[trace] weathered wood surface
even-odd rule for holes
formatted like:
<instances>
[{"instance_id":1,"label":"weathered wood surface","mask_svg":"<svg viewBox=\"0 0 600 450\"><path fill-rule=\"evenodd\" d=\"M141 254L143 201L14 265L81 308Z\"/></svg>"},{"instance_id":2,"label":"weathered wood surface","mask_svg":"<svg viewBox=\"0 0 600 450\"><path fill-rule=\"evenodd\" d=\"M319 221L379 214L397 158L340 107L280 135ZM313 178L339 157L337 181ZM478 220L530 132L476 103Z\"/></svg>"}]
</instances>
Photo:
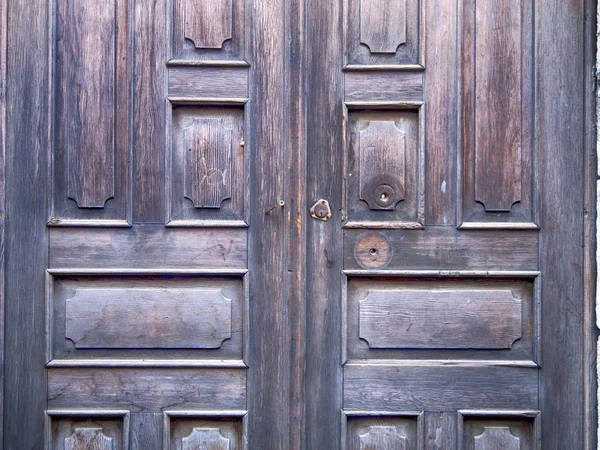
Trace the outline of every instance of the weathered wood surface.
<instances>
[{"instance_id":1,"label":"weathered wood surface","mask_svg":"<svg viewBox=\"0 0 600 450\"><path fill-rule=\"evenodd\" d=\"M179 98L202 99L202 98L213 99L247 99L249 90L248 83L249 70L245 67L225 67L221 68L213 67L170 67L168 73L168 97Z\"/></svg>"},{"instance_id":2,"label":"weathered wood surface","mask_svg":"<svg viewBox=\"0 0 600 450\"><path fill-rule=\"evenodd\" d=\"M196 48L209 48L218 49L222 48L224 42L232 38L232 31L233 13L232 0L220 0L216 1L202 0L184 0L185 8L184 31L184 37L191 40Z\"/></svg>"},{"instance_id":3,"label":"weathered wood surface","mask_svg":"<svg viewBox=\"0 0 600 450\"><path fill-rule=\"evenodd\" d=\"M419 71L386 71L366 70L364 71L356 71L346 72L344 78L345 102L351 104L360 104L360 102L385 104L387 102L395 103L409 102L423 102L423 72Z\"/></svg>"},{"instance_id":4,"label":"weathered wood surface","mask_svg":"<svg viewBox=\"0 0 600 450\"><path fill-rule=\"evenodd\" d=\"M368 291L367 297L359 303L359 337L367 342L370 348L489 349L510 349L515 341L522 337L522 302L514 297L509 289L500 290L438 289L428 291L411 289L399 290L376 290Z\"/></svg>"},{"instance_id":5,"label":"weathered wood surface","mask_svg":"<svg viewBox=\"0 0 600 450\"><path fill-rule=\"evenodd\" d=\"M406 0L360 0L360 43L368 46L371 53L396 53L397 47L406 42Z\"/></svg>"},{"instance_id":6,"label":"weathered wood surface","mask_svg":"<svg viewBox=\"0 0 600 450\"><path fill-rule=\"evenodd\" d=\"M203 230L186 229L168 230L162 225L140 225L130 229L117 230L99 229L52 229L50 233L49 268L120 268L124 269L145 268L163 269L176 268L245 268L247 257L247 233L246 229L232 230L207 229Z\"/></svg>"},{"instance_id":7,"label":"weathered wood surface","mask_svg":"<svg viewBox=\"0 0 600 450\"><path fill-rule=\"evenodd\" d=\"M94 288L77 289L72 297L66 299L66 339L71 340L77 349L106 348L177 348L218 349L225 340L231 338L232 326L232 300L225 297L221 289L180 289L153 287L112 287L104 285L99 285Z\"/></svg>"},{"instance_id":8,"label":"weathered wood surface","mask_svg":"<svg viewBox=\"0 0 600 450\"><path fill-rule=\"evenodd\" d=\"M364 230L345 230L344 269L360 269L361 267L355 256L355 248L360 239L372 233L378 233L387 238L393 250L393 256L388 264L383 268L388 269L469 270L538 270L538 237L536 233L521 231L458 231L445 226L420 231L402 230L369 232Z\"/></svg>"},{"instance_id":9,"label":"weathered wood surface","mask_svg":"<svg viewBox=\"0 0 600 450\"><path fill-rule=\"evenodd\" d=\"M48 370L48 406L53 409L68 408L76 404L78 408L123 408L136 412L157 412L165 408L188 409L199 409L209 407L216 409L246 409L246 373L237 369L166 369L156 368L141 370L123 368L107 370L103 368L53 368Z\"/></svg>"},{"instance_id":10,"label":"weathered wood surface","mask_svg":"<svg viewBox=\"0 0 600 450\"><path fill-rule=\"evenodd\" d=\"M468 363L431 366L425 367L414 361L412 365L376 364L346 364L344 374L344 407L350 409L393 410L426 410L433 411L439 409L448 411L467 408L480 409L535 409L538 403L537 392L537 384L538 372L536 368L498 367L481 365L473 366Z\"/></svg>"}]
</instances>

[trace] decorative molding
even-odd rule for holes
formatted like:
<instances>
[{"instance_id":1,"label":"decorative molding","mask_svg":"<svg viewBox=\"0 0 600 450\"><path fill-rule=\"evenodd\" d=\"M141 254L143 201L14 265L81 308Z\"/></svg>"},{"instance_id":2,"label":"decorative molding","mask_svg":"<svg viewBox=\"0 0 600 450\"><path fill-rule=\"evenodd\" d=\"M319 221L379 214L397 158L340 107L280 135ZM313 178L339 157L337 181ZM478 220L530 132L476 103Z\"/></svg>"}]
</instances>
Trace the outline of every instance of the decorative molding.
<instances>
[{"instance_id":1,"label":"decorative molding","mask_svg":"<svg viewBox=\"0 0 600 450\"><path fill-rule=\"evenodd\" d=\"M384 53L395 54L399 45L406 43L406 0L361 0L360 5L360 43L368 46L371 53Z\"/></svg>"},{"instance_id":2,"label":"decorative molding","mask_svg":"<svg viewBox=\"0 0 600 450\"><path fill-rule=\"evenodd\" d=\"M230 440L222 436L218 428L194 428L190 435L182 439L182 450L197 450L201 449L220 450L230 450Z\"/></svg>"},{"instance_id":3,"label":"decorative molding","mask_svg":"<svg viewBox=\"0 0 600 450\"><path fill-rule=\"evenodd\" d=\"M72 436L65 439L65 450L87 450L91 449L98 450L115 450L114 440L104 435L102 428L76 428Z\"/></svg>"},{"instance_id":4,"label":"decorative molding","mask_svg":"<svg viewBox=\"0 0 600 450\"><path fill-rule=\"evenodd\" d=\"M521 442L520 439L512 435L508 427L485 427L484 432L480 435L474 437L475 445L475 450L494 450L498 449L507 450L520 450L521 446Z\"/></svg>"},{"instance_id":5,"label":"decorative molding","mask_svg":"<svg viewBox=\"0 0 600 450\"><path fill-rule=\"evenodd\" d=\"M185 0L185 14L184 37L191 40L196 48L201 49L221 49L224 42L232 39L233 7L232 0Z\"/></svg>"},{"instance_id":6,"label":"decorative molding","mask_svg":"<svg viewBox=\"0 0 600 450\"><path fill-rule=\"evenodd\" d=\"M388 426L370 426L367 434L360 435L360 450L376 450L385 449L406 450L406 437L398 433L398 429L396 427Z\"/></svg>"}]
</instances>

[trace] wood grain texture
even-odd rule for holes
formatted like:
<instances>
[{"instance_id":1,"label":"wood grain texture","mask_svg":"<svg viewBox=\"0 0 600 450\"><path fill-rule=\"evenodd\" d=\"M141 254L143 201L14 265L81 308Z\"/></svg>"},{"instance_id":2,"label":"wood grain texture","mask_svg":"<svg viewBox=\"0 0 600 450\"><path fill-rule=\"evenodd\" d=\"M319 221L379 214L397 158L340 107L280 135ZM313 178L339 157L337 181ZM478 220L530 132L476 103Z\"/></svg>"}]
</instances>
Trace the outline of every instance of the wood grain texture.
<instances>
[{"instance_id":1,"label":"wood grain texture","mask_svg":"<svg viewBox=\"0 0 600 450\"><path fill-rule=\"evenodd\" d=\"M117 80L117 50L116 45L117 10L115 0L76 2L58 2L57 30L58 36L57 80L59 96L57 105L59 150L66 153L67 196L78 203L79 208L102 208L107 200L114 196L116 107L115 99Z\"/></svg>"},{"instance_id":2,"label":"wood grain texture","mask_svg":"<svg viewBox=\"0 0 600 450\"><path fill-rule=\"evenodd\" d=\"M372 71L357 71L345 72L344 79L344 88L345 92L344 97L345 102L421 102L423 101L423 71Z\"/></svg>"},{"instance_id":3,"label":"wood grain texture","mask_svg":"<svg viewBox=\"0 0 600 450\"><path fill-rule=\"evenodd\" d=\"M194 450L198 449L215 450L230 450L230 441L221 435L218 428L194 428L190 435L182 439L182 444L181 446L182 450Z\"/></svg>"},{"instance_id":4,"label":"wood grain texture","mask_svg":"<svg viewBox=\"0 0 600 450\"><path fill-rule=\"evenodd\" d=\"M406 42L406 0L360 0L360 43L368 46L371 53L388 53L395 54L398 46Z\"/></svg>"},{"instance_id":5,"label":"wood grain texture","mask_svg":"<svg viewBox=\"0 0 600 450\"><path fill-rule=\"evenodd\" d=\"M521 450L521 441L519 438L512 435L508 427L486 427L481 435L475 437L475 450L492 450L500 448L507 450Z\"/></svg>"},{"instance_id":6,"label":"wood grain texture","mask_svg":"<svg viewBox=\"0 0 600 450\"><path fill-rule=\"evenodd\" d=\"M375 450L385 448L392 448L400 450L406 450L406 437L399 434L396 428L392 427L377 426L373 426L368 429L367 434L360 435L360 450Z\"/></svg>"},{"instance_id":7,"label":"wood grain texture","mask_svg":"<svg viewBox=\"0 0 600 450\"><path fill-rule=\"evenodd\" d=\"M225 226L227 221L236 221L241 225L246 225L248 205L246 195L249 187L248 160L244 139L244 113L241 107L179 105L173 105L170 126L171 141L166 162L167 216L167 226L209 226L210 222L217 226Z\"/></svg>"},{"instance_id":8,"label":"wood grain texture","mask_svg":"<svg viewBox=\"0 0 600 450\"><path fill-rule=\"evenodd\" d=\"M45 286L44 273L47 261L46 208L48 193L46 189L48 177L49 122L48 118L49 104L48 88L49 84L48 55L49 30L48 21L50 4L46 1L33 0L25 2L2 2L1 9L7 8L7 31L6 78L3 82L6 97L5 128L6 173L4 194L6 198L4 255L5 259L4 288L5 302L4 355L9 364L3 365L4 379L4 404L3 449L44 448L45 409L46 405L44 315L43 307Z\"/></svg>"},{"instance_id":9,"label":"wood grain texture","mask_svg":"<svg viewBox=\"0 0 600 450\"><path fill-rule=\"evenodd\" d=\"M533 3L529 0L519 2L507 1L477 2L470 0L463 5L460 14L462 43L460 63L461 91L459 124L462 134L462 200L461 221L466 222L491 222L500 227L502 223L519 222L535 222L534 196L533 113L533 93L532 89L534 56L533 41Z\"/></svg>"},{"instance_id":10,"label":"wood grain texture","mask_svg":"<svg viewBox=\"0 0 600 450\"><path fill-rule=\"evenodd\" d=\"M427 156L425 163L425 197L425 225L454 226L456 218L456 197L457 185L456 166L457 144L457 124L455 118L457 114L457 64L457 11L458 1L444 1L442 2L422 2L423 26L427 31L426 38L423 43L424 65L426 65L424 99L427 110L427 117L425 121L425 133Z\"/></svg>"},{"instance_id":11,"label":"wood grain texture","mask_svg":"<svg viewBox=\"0 0 600 450\"><path fill-rule=\"evenodd\" d=\"M226 298L220 289L111 288L104 285L99 287L76 290L74 296L66 299L66 339L71 340L77 349L94 348L180 348L219 349L224 340L231 338L232 320L231 299Z\"/></svg>"},{"instance_id":12,"label":"wood grain texture","mask_svg":"<svg viewBox=\"0 0 600 450\"><path fill-rule=\"evenodd\" d=\"M6 192L6 161L7 151L6 147L7 131L7 86L7 58L8 50L7 45L8 41L7 30L7 1L0 4L0 124L0 363L3 368L5 364L5 340L4 336L5 330L5 282L6 270L5 266L6 252L6 209L7 205ZM0 370L0 444L3 444L4 426L4 370Z\"/></svg>"},{"instance_id":13,"label":"wood grain texture","mask_svg":"<svg viewBox=\"0 0 600 450\"><path fill-rule=\"evenodd\" d=\"M345 187L345 222L344 227L383 228L392 226L398 228L420 228L423 221L423 163L424 157L420 143L420 109L394 109L382 111L362 110L349 110L346 136L345 169L346 174ZM385 123L386 133L372 130L373 125L380 126ZM369 199L368 204L360 198ZM373 146L365 151L364 147ZM366 136L366 141L361 143Z\"/></svg>"},{"instance_id":14,"label":"wood grain texture","mask_svg":"<svg viewBox=\"0 0 600 450\"><path fill-rule=\"evenodd\" d=\"M162 225L139 225L130 230L85 229L52 229L50 233L49 267L54 268L153 268L157 269L180 268L247 268L247 231L243 229L222 230L216 229L197 230L189 229L168 230Z\"/></svg>"},{"instance_id":15,"label":"wood grain texture","mask_svg":"<svg viewBox=\"0 0 600 450\"><path fill-rule=\"evenodd\" d=\"M360 302L359 315L360 338L366 340L370 348L489 349L510 349L514 341L522 337L522 302L514 298L510 290L485 290L439 289L428 291L406 289L408 290L378 290L370 291L365 299Z\"/></svg>"},{"instance_id":16,"label":"wood grain texture","mask_svg":"<svg viewBox=\"0 0 600 450\"><path fill-rule=\"evenodd\" d=\"M246 144L250 150L250 220L251 228L248 245L249 263L249 296L250 300L249 327L256 331L249 343L246 357L250 365L248 372L248 448L288 448L290 442L289 393L290 374L289 329L291 319L287 295L287 270L296 270L295 263L288 263L289 228L288 209L293 201L286 195L291 171L295 169L285 133L289 112L288 107L285 59L287 50L285 39L286 19L286 0L255 0L252 5L250 39L253 44L250 50L250 101L247 106L247 128L251 131L246 138ZM284 207L279 206L279 200L284 200Z\"/></svg>"},{"instance_id":17,"label":"wood grain texture","mask_svg":"<svg viewBox=\"0 0 600 450\"><path fill-rule=\"evenodd\" d=\"M200 99L202 98L217 99L247 99L249 90L248 83L248 67L227 67L221 68L196 66L198 67L169 67L168 74L168 93L169 97Z\"/></svg>"},{"instance_id":18,"label":"wood grain texture","mask_svg":"<svg viewBox=\"0 0 600 450\"><path fill-rule=\"evenodd\" d=\"M538 370L533 368L471 366L467 363L444 366L423 367L416 364L409 366L398 366L391 364L351 364L345 365L344 378L344 407L352 409L401 410L453 410L468 407L472 408L523 409L534 409L538 401L537 386Z\"/></svg>"},{"instance_id":19,"label":"wood grain texture","mask_svg":"<svg viewBox=\"0 0 600 450\"><path fill-rule=\"evenodd\" d=\"M343 7L345 24L343 35L337 38L345 42L344 63L354 65L403 65L420 62L419 45L421 41L420 14L421 2L417 0L346 0Z\"/></svg>"},{"instance_id":20,"label":"wood grain texture","mask_svg":"<svg viewBox=\"0 0 600 450\"><path fill-rule=\"evenodd\" d=\"M132 130L133 144L133 175L135 182L133 188L133 223L163 223L165 212L165 188L162 182L164 175L165 143L167 131L164 125L167 104L164 100L167 78L167 71L165 65L167 58L167 47L163 44L167 31L165 17L167 13L167 2L160 0L136 0L134 3L135 11L133 23L134 36L134 67L133 126Z\"/></svg>"},{"instance_id":21,"label":"wood grain texture","mask_svg":"<svg viewBox=\"0 0 600 450\"><path fill-rule=\"evenodd\" d=\"M340 210L343 206L343 186L344 172L342 155L345 149L343 103L344 98L343 55L343 3L338 0L306 0L306 7L306 104L306 179L305 202L309 204L321 198L328 200L332 210L332 219L325 223L309 219L306 223L306 276L305 301L306 315L305 402L304 424L306 437L303 448L341 448L340 433L333 431L341 428L341 418L339 413L343 405L341 351L341 332L342 316L341 299L343 248ZM328 43L322 47L315 43Z\"/></svg>"},{"instance_id":22,"label":"wood grain texture","mask_svg":"<svg viewBox=\"0 0 600 450\"><path fill-rule=\"evenodd\" d=\"M163 413L131 413L130 434L130 439L129 450L136 450L160 449L163 441Z\"/></svg>"},{"instance_id":23,"label":"wood grain texture","mask_svg":"<svg viewBox=\"0 0 600 450\"><path fill-rule=\"evenodd\" d=\"M536 361L536 344L538 340L534 327L536 313L534 296L536 279L484 278L472 278L459 275L435 278L436 274L419 273L405 279L401 274L391 275L384 270L376 273L368 273L358 277L349 274L345 304L347 356L348 360L380 360L435 359L491 361ZM485 311L489 308L498 312Z\"/></svg>"},{"instance_id":24,"label":"wood grain texture","mask_svg":"<svg viewBox=\"0 0 600 450\"><path fill-rule=\"evenodd\" d=\"M457 414L453 412L426 412L424 415L424 442L423 446L424 450L444 450L457 448Z\"/></svg>"},{"instance_id":25,"label":"wood grain texture","mask_svg":"<svg viewBox=\"0 0 600 450\"><path fill-rule=\"evenodd\" d=\"M223 43L232 38L232 23L233 19L232 0L220 0L216 1L202 0L184 0L185 6L185 14L184 37L193 41L195 48L210 48L217 49L222 48Z\"/></svg>"},{"instance_id":26,"label":"wood grain texture","mask_svg":"<svg viewBox=\"0 0 600 450\"><path fill-rule=\"evenodd\" d=\"M360 131L360 170L359 174L360 180L360 198L368 203L370 210L393 210L398 202L404 200L405 182L405 164L407 148L405 133L399 130L393 121L371 121L365 130Z\"/></svg>"},{"instance_id":27,"label":"wood grain texture","mask_svg":"<svg viewBox=\"0 0 600 450\"><path fill-rule=\"evenodd\" d=\"M76 428L74 434L66 439L64 445L65 450L85 450L89 449L106 450L115 450L115 447L113 439L108 437L103 434L103 430L100 428Z\"/></svg>"},{"instance_id":28,"label":"wood grain texture","mask_svg":"<svg viewBox=\"0 0 600 450\"><path fill-rule=\"evenodd\" d=\"M158 412L164 408L195 409L204 408L208 405L218 409L246 409L246 373L238 369L148 369L141 371L134 369L65 369L54 368L48 370L48 405L52 408L64 408L76 405L80 408L125 408L134 412Z\"/></svg>"},{"instance_id":29,"label":"wood grain texture","mask_svg":"<svg viewBox=\"0 0 600 450\"><path fill-rule=\"evenodd\" d=\"M219 208L224 200L231 198L232 172L232 130L225 127L222 121L218 119L193 119L183 126L185 150L184 171L184 196L191 200L195 208Z\"/></svg>"},{"instance_id":30,"label":"wood grain texture","mask_svg":"<svg viewBox=\"0 0 600 450\"><path fill-rule=\"evenodd\" d=\"M536 144L539 150L539 182L544 190L540 202L540 267L544 281L541 288L543 303L541 318L542 348L542 370L540 374L540 398L542 443L545 449L558 450L567 442L574 448L595 448L596 432L588 427L586 419L594 408L584 409L585 401L595 394L585 387L583 374L591 370L593 362L584 353L585 343L590 337L585 331L589 325L585 323L586 300L583 292L584 280L592 275L583 272L585 210L581 195L584 191L584 174L591 161L585 159L584 131L593 124L593 111L584 103L585 87L593 75L585 61L584 33L594 33L584 26L584 19L595 14L595 6L581 0L568 2L550 1L537 7L535 13L536 47L538 70L536 81ZM568 356L565 361L554 358L557 352ZM580 417L576 424L564 418ZM555 39L559 35L568 35L570 39ZM556 115L557 109L561 109L564 114Z\"/></svg>"},{"instance_id":31,"label":"wood grain texture","mask_svg":"<svg viewBox=\"0 0 600 450\"><path fill-rule=\"evenodd\" d=\"M445 227L425 229L421 231L387 230L378 231L390 241L393 249L393 256L386 269L466 270L470 269L485 270L502 270L508 267L514 270L538 270L538 234L521 231L477 231L461 232ZM364 230L345 230L344 269L361 269L355 257L355 247L360 238L364 236Z\"/></svg>"},{"instance_id":32,"label":"wood grain texture","mask_svg":"<svg viewBox=\"0 0 600 450\"><path fill-rule=\"evenodd\" d=\"M521 137L522 133L521 80L522 75L521 58L522 35L520 3L507 0L476 2L475 7L475 103L475 200L481 202L487 211L510 211L513 203L521 201Z\"/></svg>"}]
</instances>

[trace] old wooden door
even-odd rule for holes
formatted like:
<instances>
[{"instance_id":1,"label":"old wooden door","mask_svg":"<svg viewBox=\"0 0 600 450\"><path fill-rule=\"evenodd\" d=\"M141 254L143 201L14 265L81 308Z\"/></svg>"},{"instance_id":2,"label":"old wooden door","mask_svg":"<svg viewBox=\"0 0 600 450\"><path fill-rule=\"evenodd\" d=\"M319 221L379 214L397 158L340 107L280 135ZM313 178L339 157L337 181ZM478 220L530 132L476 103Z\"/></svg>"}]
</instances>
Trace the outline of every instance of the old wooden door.
<instances>
[{"instance_id":1,"label":"old wooden door","mask_svg":"<svg viewBox=\"0 0 600 450\"><path fill-rule=\"evenodd\" d=\"M301 0L0 0L2 243L2 441L6 449L414 449L595 449L592 222L595 215L593 152L593 0Z\"/></svg>"}]
</instances>

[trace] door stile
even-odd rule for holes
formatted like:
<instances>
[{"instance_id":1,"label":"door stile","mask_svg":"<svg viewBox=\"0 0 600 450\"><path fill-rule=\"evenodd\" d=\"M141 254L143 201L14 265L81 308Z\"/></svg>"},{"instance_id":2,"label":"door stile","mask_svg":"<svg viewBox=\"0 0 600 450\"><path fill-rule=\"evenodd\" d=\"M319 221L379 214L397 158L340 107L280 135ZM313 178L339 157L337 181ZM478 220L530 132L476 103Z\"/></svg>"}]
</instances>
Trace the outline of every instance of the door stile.
<instances>
[{"instance_id":1,"label":"door stile","mask_svg":"<svg viewBox=\"0 0 600 450\"><path fill-rule=\"evenodd\" d=\"M341 334L342 320L341 293L342 275L342 235L341 218L344 173L340 161L344 146L342 93L343 89L343 19L342 1L307 0L306 33L307 51L306 73L307 149L307 201L309 206L320 199L328 200L332 215L329 221L310 219L307 223L307 253L306 257L308 285L306 292L307 317L306 338L306 388L305 397L306 449L341 449L340 437L342 398Z\"/></svg>"}]
</instances>

